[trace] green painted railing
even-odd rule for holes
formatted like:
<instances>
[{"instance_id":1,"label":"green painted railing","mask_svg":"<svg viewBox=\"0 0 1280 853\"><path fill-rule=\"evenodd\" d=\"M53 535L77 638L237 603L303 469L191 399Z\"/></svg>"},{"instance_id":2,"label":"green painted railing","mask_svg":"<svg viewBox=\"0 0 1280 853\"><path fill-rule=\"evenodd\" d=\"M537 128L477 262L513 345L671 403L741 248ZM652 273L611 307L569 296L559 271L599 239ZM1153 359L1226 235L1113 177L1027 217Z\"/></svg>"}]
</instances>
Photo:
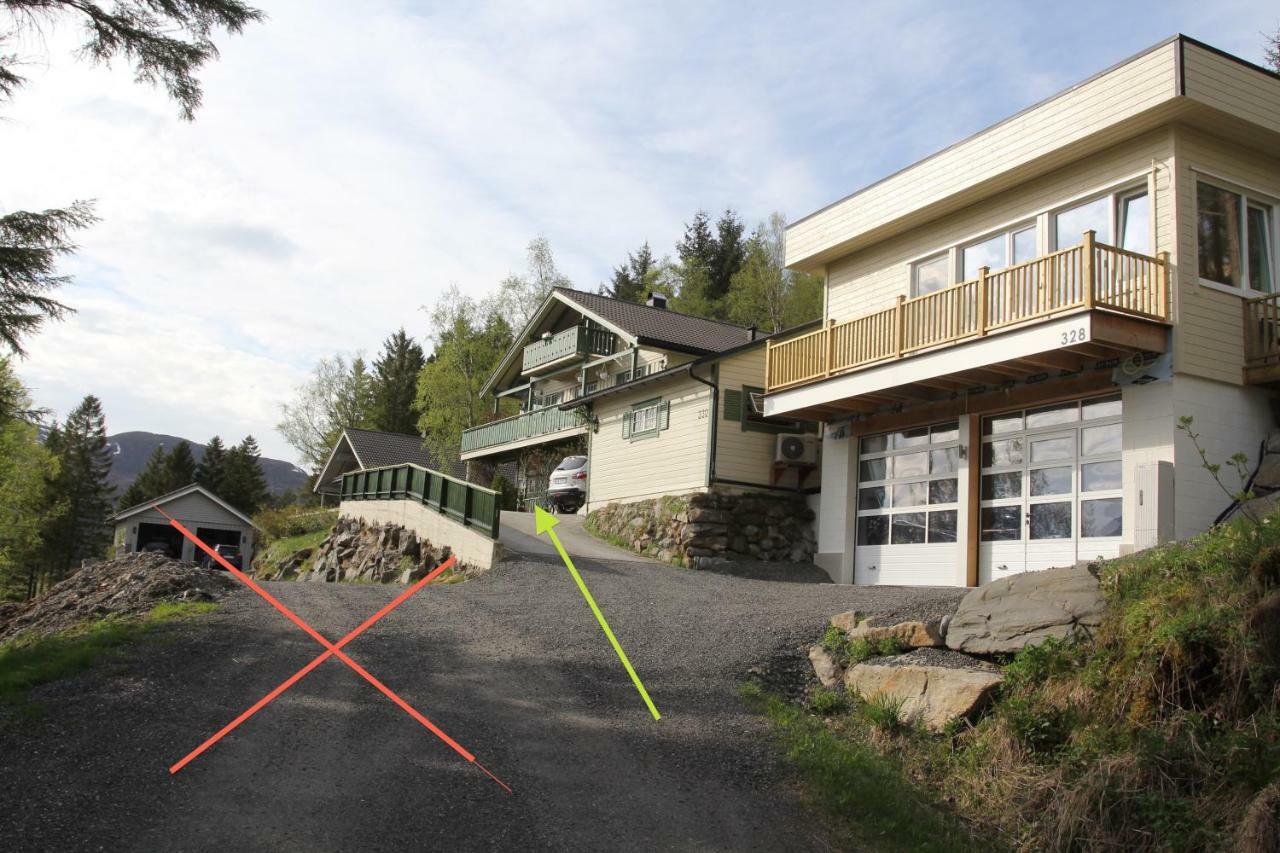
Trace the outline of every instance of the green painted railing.
<instances>
[{"instance_id":1,"label":"green painted railing","mask_svg":"<svg viewBox=\"0 0 1280 853\"><path fill-rule=\"evenodd\" d=\"M463 454L486 448L549 434L586 425L581 416L575 411L566 411L555 408L544 408L517 415L465 430L462 435L461 450Z\"/></svg>"},{"instance_id":2,"label":"green painted railing","mask_svg":"<svg viewBox=\"0 0 1280 853\"><path fill-rule=\"evenodd\" d=\"M499 497L497 492L412 464L405 464L350 472L342 477L341 500L375 500L397 499L416 500L461 524L474 528L495 541L499 535L500 512Z\"/></svg>"},{"instance_id":3,"label":"green painted railing","mask_svg":"<svg viewBox=\"0 0 1280 853\"><path fill-rule=\"evenodd\" d=\"M610 355L614 353L616 345L616 336L607 330L579 325L565 330L548 338L528 344L523 351L523 373L528 373L540 367L566 358L587 355Z\"/></svg>"}]
</instances>

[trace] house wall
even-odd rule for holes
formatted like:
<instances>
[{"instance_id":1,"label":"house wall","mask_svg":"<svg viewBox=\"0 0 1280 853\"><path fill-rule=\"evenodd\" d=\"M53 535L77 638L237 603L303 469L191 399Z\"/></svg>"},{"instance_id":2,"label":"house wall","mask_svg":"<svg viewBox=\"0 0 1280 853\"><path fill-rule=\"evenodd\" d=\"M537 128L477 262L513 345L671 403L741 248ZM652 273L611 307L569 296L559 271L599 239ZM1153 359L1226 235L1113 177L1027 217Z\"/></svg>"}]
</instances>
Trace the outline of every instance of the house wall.
<instances>
[{"instance_id":1,"label":"house wall","mask_svg":"<svg viewBox=\"0 0 1280 853\"><path fill-rule=\"evenodd\" d=\"M1133 133L1133 123L1144 113L1150 114L1173 100L1177 93L1177 42L1170 42L1070 89L1045 103L1025 111L789 226L787 233L786 259L788 266L810 262L856 238L874 239L876 231L913 216L936 217L939 212L928 208L943 202L957 203L966 193L989 192L1026 182L1031 171L1045 172Z\"/></svg>"},{"instance_id":2,"label":"house wall","mask_svg":"<svg viewBox=\"0 0 1280 853\"><path fill-rule=\"evenodd\" d=\"M1273 156L1185 126L1177 126L1175 135L1177 232L1172 265L1175 272L1178 309L1174 335L1175 367L1178 371L1231 384L1241 385L1244 353L1242 293L1214 284L1202 284L1198 275L1196 185L1199 178L1220 184L1234 184L1274 199L1280 199L1280 152Z\"/></svg>"},{"instance_id":3,"label":"house wall","mask_svg":"<svg viewBox=\"0 0 1280 853\"><path fill-rule=\"evenodd\" d=\"M684 376L604 398L593 405L599 426L590 434L589 452L591 468L587 510L591 511L612 502L623 502L703 490L707 485L708 441L710 405L710 388ZM668 427L653 437L634 439L623 437L623 419L635 403L659 397L670 403Z\"/></svg>"},{"instance_id":4,"label":"house wall","mask_svg":"<svg viewBox=\"0 0 1280 853\"><path fill-rule=\"evenodd\" d=\"M1170 161L1173 155L1172 130L1163 127L1075 162L1053 173L1005 191L969 207L831 262L827 269L828 283L827 318L839 322L890 306L899 295L910 296L912 263L942 250L983 237L1056 208L1124 183L1147 181L1154 198L1154 244L1157 251L1172 248L1173 218ZM1047 217L1042 217L1040 230L1041 254L1050 251Z\"/></svg>"},{"instance_id":5,"label":"house wall","mask_svg":"<svg viewBox=\"0 0 1280 853\"><path fill-rule=\"evenodd\" d=\"M792 469L785 472L775 484L771 482L778 433L743 429L743 422L727 420L722 405L718 412L715 476L719 480L728 480L765 486L775 485L793 489L799 486L798 471ZM718 381L722 401L724 390L740 390L744 387L764 388L766 352L763 345L722 360L718 363ZM744 395L743 406L748 406L749 402Z\"/></svg>"},{"instance_id":6,"label":"house wall","mask_svg":"<svg viewBox=\"0 0 1280 853\"><path fill-rule=\"evenodd\" d=\"M241 534L241 551L247 565L254 548L254 529L226 510L199 494L191 494L169 501L162 505L166 512L194 534L199 526L223 530L238 530ZM134 552L138 546L136 531L140 523L168 525L169 519L154 510L146 510L117 523L115 540L119 553ZM182 559L192 561L196 559L196 546L189 540L184 540Z\"/></svg>"},{"instance_id":7,"label":"house wall","mask_svg":"<svg viewBox=\"0 0 1280 853\"><path fill-rule=\"evenodd\" d=\"M1275 132L1280 132L1280 79L1259 73L1258 70L1193 44L1185 44L1182 55L1186 96L1254 124Z\"/></svg>"}]
</instances>

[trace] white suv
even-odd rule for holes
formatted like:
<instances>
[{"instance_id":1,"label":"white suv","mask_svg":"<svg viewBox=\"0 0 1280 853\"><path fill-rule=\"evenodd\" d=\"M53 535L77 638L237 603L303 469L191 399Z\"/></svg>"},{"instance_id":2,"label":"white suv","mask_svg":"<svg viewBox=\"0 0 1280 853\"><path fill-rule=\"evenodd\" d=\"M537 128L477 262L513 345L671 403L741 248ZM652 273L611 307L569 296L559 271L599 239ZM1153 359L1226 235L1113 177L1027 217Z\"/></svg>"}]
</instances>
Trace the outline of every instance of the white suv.
<instances>
[{"instance_id":1,"label":"white suv","mask_svg":"<svg viewBox=\"0 0 1280 853\"><path fill-rule=\"evenodd\" d=\"M589 465L587 456L570 456L563 459L551 475L547 493L547 501L556 511L574 514L586 503L587 487L589 472Z\"/></svg>"}]
</instances>

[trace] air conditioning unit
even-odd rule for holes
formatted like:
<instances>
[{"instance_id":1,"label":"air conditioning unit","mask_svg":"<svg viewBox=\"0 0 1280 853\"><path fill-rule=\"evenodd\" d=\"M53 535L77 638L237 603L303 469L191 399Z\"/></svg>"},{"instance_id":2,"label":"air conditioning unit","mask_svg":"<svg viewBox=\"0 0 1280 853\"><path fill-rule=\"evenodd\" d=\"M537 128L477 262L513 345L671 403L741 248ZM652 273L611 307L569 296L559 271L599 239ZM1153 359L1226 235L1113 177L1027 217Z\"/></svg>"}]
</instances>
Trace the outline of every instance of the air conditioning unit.
<instances>
[{"instance_id":1,"label":"air conditioning unit","mask_svg":"<svg viewBox=\"0 0 1280 853\"><path fill-rule=\"evenodd\" d=\"M775 461L799 465L815 465L817 461L819 441L818 436L809 434L782 434L777 436L776 442Z\"/></svg>"}]
</instances>

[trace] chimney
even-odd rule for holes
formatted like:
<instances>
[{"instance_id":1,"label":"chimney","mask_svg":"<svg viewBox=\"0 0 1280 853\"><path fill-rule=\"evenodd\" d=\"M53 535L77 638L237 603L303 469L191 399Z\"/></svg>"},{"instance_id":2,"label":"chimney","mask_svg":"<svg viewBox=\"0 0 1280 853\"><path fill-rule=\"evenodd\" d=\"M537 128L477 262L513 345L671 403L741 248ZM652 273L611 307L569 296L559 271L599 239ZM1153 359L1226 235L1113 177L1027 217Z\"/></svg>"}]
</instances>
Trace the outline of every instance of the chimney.
<instances>
[{"instance_id":1,"label":"chimney","mask_svg":"<svg viewBox=\"0 0 1280 853\"><path fill-rule=\"evenodd\" d=\"M753 324L748 327L749 337L749 341L755 341L757 338L757 334L758 330L757 325Z\"/></svg>"},{"instance_id":2,"label":"chimney","mask_svg":"<svg viewBox=\"0 0 1280 853\"><path fill-rule=\"evenodd\" d=\"M667 305L667 301L665 296L661 294L649 291L646 306L662 309L666 309Z\"/></svg>"}]
</instances>

